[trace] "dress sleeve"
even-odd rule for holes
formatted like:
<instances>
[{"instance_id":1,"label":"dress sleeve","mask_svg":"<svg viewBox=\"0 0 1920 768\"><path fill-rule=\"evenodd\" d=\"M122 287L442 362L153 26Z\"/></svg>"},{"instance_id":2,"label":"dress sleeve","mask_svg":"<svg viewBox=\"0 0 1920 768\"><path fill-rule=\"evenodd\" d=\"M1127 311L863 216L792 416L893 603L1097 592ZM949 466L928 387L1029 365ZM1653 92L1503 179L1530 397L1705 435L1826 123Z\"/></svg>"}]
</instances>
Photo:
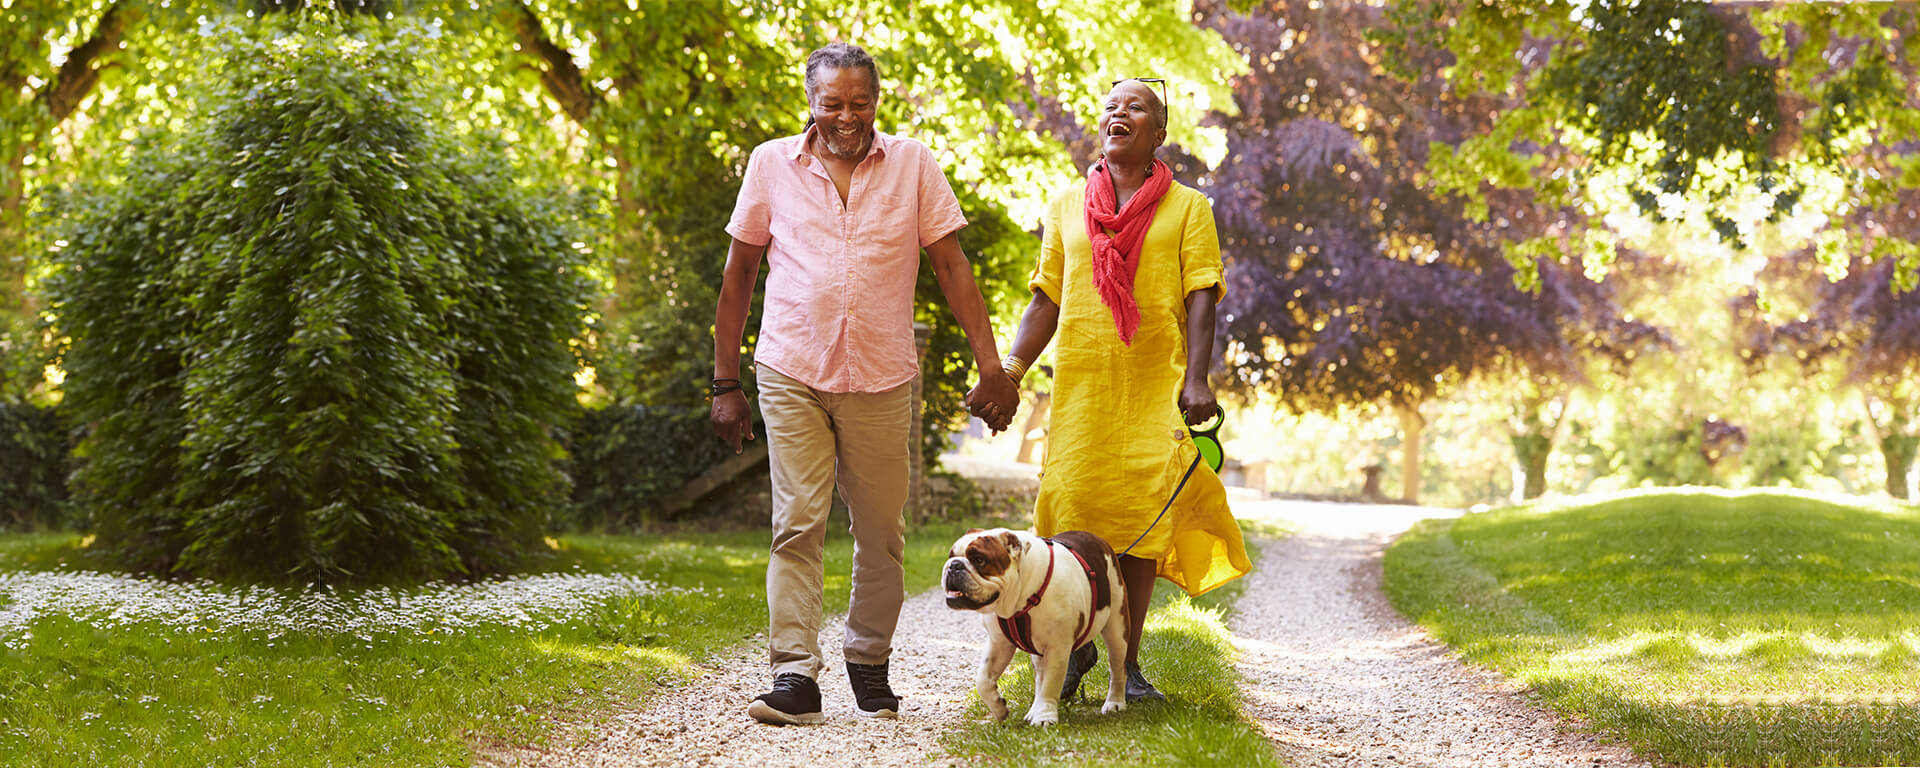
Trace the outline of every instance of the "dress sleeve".
<instances>
[{"instance_id":1,"label":"dress sleeve","mask_svg":"<svg viewBox=\"0 0 1920 768\"><path fill-rule=\"evenodd\" d=\"M1064 248L1061 230L1066 202L1071 194L1064 192L1054 197L1042 221L1041 253L1029 280L1029 290L1042 291L1057 305L1062 304L1062 289L1064 278Z\"/></svg>"},{"instance_id":2,"label":"dress sleeve","mask_svg":"<svg viewBox=\"0 0 1920 768\"><path fill-rule=\"evenodd\" d=\"M1181 258L1183 297L1210 287L1217 287L1216 302L1224 296L1223 267L1215 221L1210 204L1203 195L1193 192L1192 201L1186 208L1186 220L1182 229Z\"/></svg>"},{"instance_id":3,"label":"dress sleeve","mask_svg":"<svg viewBox=\"0 0 1920 768\"><path fill-rule=\"evenodd\" d=\"M771 242L770 219L770 203L765 176L767 171L763 166L769 153L767 145L762 145L751 154L732 215L726 227L727 233L734 238L753 246L766 246Z\"/></svg>"}]
</instances>

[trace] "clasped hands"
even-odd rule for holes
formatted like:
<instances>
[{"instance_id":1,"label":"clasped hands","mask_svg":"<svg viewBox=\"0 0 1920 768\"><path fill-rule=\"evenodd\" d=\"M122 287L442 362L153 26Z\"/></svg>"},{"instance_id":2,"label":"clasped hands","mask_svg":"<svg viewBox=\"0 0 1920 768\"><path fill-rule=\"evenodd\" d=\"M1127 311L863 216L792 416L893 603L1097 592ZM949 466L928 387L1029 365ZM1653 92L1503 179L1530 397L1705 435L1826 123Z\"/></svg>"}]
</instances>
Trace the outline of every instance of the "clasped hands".
<instances>
[{"instance_id":1,"label":"clasped hands","mask_svg":"<svg viewBox=\"0 0 1920 768\"><path fill-rule=\"evenodd\" d=\"M965 400L971 415L981 419L995 435L1008 428L1018 408L1018 385L1011 376L1000 370L986 370L979 381L967 394Z\"/></svg>"}]
</instances>

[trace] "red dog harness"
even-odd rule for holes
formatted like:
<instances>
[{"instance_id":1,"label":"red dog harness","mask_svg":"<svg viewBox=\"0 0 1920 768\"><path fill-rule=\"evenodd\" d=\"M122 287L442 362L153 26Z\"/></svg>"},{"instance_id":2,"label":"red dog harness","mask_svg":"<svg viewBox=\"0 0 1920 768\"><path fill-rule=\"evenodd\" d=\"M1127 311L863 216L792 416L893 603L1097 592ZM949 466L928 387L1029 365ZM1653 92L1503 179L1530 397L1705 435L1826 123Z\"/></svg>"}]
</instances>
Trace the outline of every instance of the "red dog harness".
<instances>
[{"instance_id":1,"label":"red dog harness","mask_svg":"<svg viewBox=\"0 0 1920 768\"><path fill-rule=\"evenodd\" d=\"M1050 538L1043 538L1048 546L1049 559L1047 572L1040 587L1029 599L1023 608L1011 616L997 619L1002 632L1016 648L1036 656L1040 654L1034 646L1029 615L1030 611L1040 603L1050 583L1055 558L1051 548L1055 542ZM1093 592L1094 599L1089 607L1100 604L1100 593L1109 587L1097 579L1093 570L1081 554L1062 544L1078 561ZM1076 649L1085 643L1091 636L1093 625L1091 612L1086 624L1069 650Z\"/></svg>"}]
</instances>

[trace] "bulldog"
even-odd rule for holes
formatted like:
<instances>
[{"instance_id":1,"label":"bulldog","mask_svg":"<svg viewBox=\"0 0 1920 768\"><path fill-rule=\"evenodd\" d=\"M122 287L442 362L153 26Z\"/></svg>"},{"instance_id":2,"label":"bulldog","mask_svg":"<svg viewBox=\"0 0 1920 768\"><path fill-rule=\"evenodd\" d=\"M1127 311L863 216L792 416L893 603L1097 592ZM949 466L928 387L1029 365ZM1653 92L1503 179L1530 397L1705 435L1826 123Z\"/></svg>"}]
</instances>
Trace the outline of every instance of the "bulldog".
<instances>
[{"instance_id":1,"label":"bulldog","mask_svg":"<svg viewBox=\"0 0 1920 768\"><path fill-rule=\"evenodd\" d=\"M952 545L942 579L949 608L983 613L989 644L977 676L978 693L995 721L1004 720L1008 707L997 684L1018 648L1034 657L1036 695L1025 720L1032 725L1058 724L1058 701L1072 651L1091 640L1096 631L1104 638L1110 667L1110 685L1101 713L1108 714L1125 710L1126 596L1117 559L1107 542L1083 530L1064 532L1051 538L1001 528L969 531Z\"/></svg>"}]
</instances>

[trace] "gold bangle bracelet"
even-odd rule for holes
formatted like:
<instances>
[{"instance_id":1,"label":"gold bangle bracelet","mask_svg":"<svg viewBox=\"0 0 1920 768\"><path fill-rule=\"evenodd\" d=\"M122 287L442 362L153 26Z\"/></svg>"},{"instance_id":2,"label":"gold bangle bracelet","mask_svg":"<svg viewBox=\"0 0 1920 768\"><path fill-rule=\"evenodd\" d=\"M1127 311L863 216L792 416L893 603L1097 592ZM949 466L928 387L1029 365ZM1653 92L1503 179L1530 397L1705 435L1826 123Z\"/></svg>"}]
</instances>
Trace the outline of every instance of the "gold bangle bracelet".
<instances>
[{"instance_id":1,"label":"gold bangle bracelet","mask_svg":"<svg viewBox=\"0 0 1920 768\"><path fill-rule=\"evenodd\" d=\"M1030 363L1022 360L1016 356L1009 354L1003 359L1003 371L1007 373L1016 383L1022 379Z\"/></svg>"}]
</instances>

